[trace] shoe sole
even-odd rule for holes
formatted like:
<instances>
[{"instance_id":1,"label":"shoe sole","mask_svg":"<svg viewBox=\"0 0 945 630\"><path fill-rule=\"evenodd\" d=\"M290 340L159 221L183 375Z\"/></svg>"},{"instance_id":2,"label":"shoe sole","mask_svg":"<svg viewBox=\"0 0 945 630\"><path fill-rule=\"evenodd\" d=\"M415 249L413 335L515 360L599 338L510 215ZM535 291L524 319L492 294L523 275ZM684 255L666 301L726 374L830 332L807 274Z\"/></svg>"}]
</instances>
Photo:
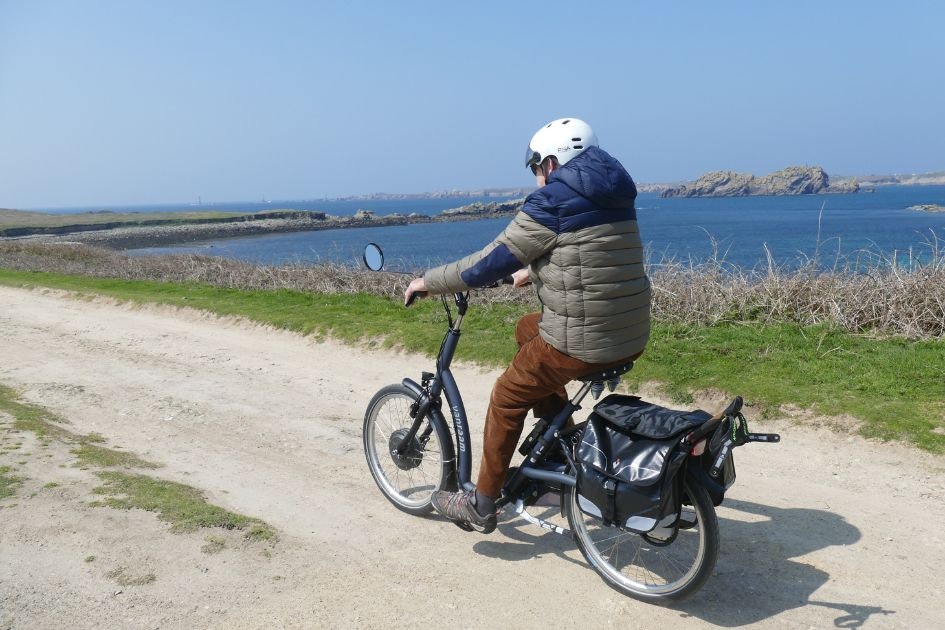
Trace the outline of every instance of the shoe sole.
<instances>
[{"instance_id":1,"label":"shoe sole","mask_svg":"<svg viewBox=\"0 0 945 630\"><path fill-rule=\"evenodd\" d=\"M470 521L463 521L455 520L443 513L434 501L430 503L438 514L464 531L471 532L475 531L484 534L488 534L495 530L497 526L497 518L488 519L483 523L478 523Z\"/></svg>"}]
</instances>

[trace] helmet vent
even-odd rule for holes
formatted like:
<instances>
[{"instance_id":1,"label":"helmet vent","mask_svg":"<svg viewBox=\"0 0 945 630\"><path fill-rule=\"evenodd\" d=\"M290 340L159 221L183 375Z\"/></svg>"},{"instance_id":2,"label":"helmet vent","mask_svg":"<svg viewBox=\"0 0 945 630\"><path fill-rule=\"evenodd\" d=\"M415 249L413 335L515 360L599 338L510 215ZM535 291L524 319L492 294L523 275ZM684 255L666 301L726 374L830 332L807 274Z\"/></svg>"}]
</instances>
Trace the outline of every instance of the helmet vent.
<instances>
[{"instance_id":1,"label":"helmet vent","mask_svg":"<svg viewBox=\"0 0 945 630\"><path fill-rule=\"evenodd\" d=\"M583 149L583 146L581 145L576 145L575 144L574 149Z\"/></svg>"},{"instance_id":2,"label":"helmet vent","mask_svg":"<svg viewBox=\"0 0 945 630\"><path fill-rule=\"evenodd\" d=\"M570 121L570 119L566 120L565 120L560 124L564 125L568 124Z\"/></svg>"},{"instance_id":3,"label":"helmet vent","mask_svg":"<svg viewBox=\"0 0 945 630\"><path fill-rule=\"evenodd\" d=\"M571 140L574 142L581 142L581 138L579 137L573 137Z\"/></svg>"}]
</instances>

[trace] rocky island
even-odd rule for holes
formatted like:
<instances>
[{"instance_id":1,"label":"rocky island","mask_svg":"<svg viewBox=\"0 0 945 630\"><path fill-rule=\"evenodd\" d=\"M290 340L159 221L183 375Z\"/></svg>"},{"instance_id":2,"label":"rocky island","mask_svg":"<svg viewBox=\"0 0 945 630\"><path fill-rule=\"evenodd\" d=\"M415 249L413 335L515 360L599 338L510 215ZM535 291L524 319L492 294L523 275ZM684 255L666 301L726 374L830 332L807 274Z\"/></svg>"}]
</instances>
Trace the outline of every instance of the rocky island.
<instances>
[{"instance_id":1,"label":"rocky island","mask_svg":"<svg viewBox=\"0 0 945 630\"><path fill-rule=\"evenodd\" d=\"M697 181L665 189L660 197L734 197L764 195L791 195L858 192L859 186L855 180L845 181L831 185L828 174L820 167L808 167L792 166L762 177L731 171L714 171L701 176Z\"/></svg>"},{"instance_id":2,"label":"rocky island","mask_svg":"<svg viewBox=\"0 0 945 630\"><path fill-rule=\"evenodd\" d=\"M907 210L915 211L928 212L938 213L945 212L945 206L940 205L936 204L921 204L908 207Z\"/></svg>"}]
</instances>

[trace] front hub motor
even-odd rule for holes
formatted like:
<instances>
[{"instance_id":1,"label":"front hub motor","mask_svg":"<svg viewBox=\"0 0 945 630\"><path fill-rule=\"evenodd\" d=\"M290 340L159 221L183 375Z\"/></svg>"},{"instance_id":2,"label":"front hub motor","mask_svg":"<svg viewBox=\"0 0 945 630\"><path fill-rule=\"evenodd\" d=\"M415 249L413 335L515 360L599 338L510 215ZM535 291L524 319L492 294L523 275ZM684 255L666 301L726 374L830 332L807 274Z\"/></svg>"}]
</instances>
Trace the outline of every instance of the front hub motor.
<instances>
[{"instance_id":1,"label":"front hub motor","mask_svg":"<svg viewBox=\"0 0 945 630\"><path fill-rule=\"evenodd\" d=\"M410 430L405 427L394 432L391 436L389 442L389 450L392 460L399 469L404 470L410 470L419 466L423 458L423 452L421 444L415 435L402 453L397 450Z\"/></svg>"}]
</instances>

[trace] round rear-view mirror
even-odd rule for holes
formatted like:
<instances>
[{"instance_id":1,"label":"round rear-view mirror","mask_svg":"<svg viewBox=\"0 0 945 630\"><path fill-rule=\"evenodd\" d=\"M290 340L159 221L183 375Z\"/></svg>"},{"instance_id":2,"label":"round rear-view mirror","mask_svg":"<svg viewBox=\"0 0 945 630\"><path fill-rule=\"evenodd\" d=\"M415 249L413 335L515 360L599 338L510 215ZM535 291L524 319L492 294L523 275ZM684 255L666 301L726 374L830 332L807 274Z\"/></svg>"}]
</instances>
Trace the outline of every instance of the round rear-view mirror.
<instances>
[{"instance_id":1,"label":"round rear-view mirror","mask_svg":"<svg viewBox=\"0 0 945 630\"><path fill-rule=\"evenodd\" d=\"M384 255L380 247L374 243L369 243L366 247L363 256L363 262L367 268L373 271L379 271L383 268L384 262Z\"/></svg>"}]
</instances>

